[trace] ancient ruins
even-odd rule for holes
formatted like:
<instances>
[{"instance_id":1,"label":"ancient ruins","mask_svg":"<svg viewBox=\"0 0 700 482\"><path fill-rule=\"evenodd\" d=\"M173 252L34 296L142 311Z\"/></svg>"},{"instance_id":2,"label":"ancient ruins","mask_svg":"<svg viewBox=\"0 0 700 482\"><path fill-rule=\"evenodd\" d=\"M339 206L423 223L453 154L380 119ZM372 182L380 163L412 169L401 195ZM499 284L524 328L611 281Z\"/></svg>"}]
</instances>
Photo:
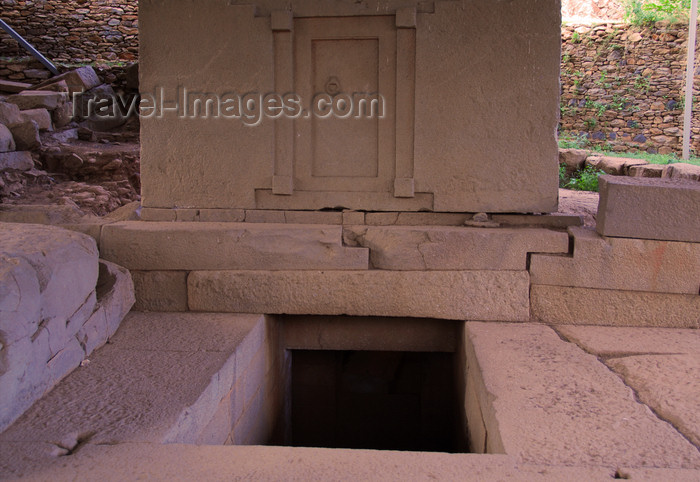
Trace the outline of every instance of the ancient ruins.
<instances>
[{"instance_id":1,"label":"ancient ruins","mask_svg":"<svg viewBox=\"0 0 700 482\"><path fill-rule=\"evenodd\" d=\"M138 13L141 147L141 199L106 216L69 217L64 210L0 205L0 478L81 479L450 480L698 480L700 468L700 181L672 177L602 176L594 228L577 215L558 213L557 144L561 26L560 3L551 0L337 1L140 0ZM41 131L32 115L56 116L74 99L69 93L99 87L89 68L4 97L0 114L15 120L0 159L33 158L12 139L18 125ZM58 166L81 155L51 152ZM563 164L589 161L567 150ZM117 165L127 184L134 174ZM621 161L615 175L631 168Z\"/></svg>"}]
</instances>

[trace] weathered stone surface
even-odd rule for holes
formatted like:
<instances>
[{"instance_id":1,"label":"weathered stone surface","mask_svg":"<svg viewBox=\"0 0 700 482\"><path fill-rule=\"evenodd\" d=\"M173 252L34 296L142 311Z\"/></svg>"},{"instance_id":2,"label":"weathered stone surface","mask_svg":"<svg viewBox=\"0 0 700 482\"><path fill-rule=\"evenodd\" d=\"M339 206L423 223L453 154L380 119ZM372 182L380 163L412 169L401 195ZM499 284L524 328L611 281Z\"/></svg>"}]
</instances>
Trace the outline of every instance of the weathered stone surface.
<instances>
[{"instance_id":1,"label":"weathered stone surface","mask_svg":"<svg viewBox=\"0 0 700 482\"><path fill-rule=\"evenodd\" d=\"M0 245L5 256L18 257L26 260L35 268L41 287L41 318L45 320L56 318L67 319L82 305L88 294L95 289L98 276L97 248L94 240L87 236L55 227L26 224L3 223L0 233ZM65 290L69 285L71 290Z\"/></svg>"},{"instance_id":2,"label":"weathered stone surface","mask_svg":"<svg viewBox=\"0 0 700 482\"><path fill-rule=\"evenodd\" d=\"M23 122L23 120L20 113L20 109L14 104L8 102L0 101L0 124L4 124L5 126L10 127Z\"/></svg>"},{"instance_id":3,"label":"weathered stone surface","mask_svg":"<svg viewBox=\"0 0 700 482\"><path fill-rule=\"evenodd\" d=\"M529 278L526 271L393 271L371 270L367 271L193 271L188 278L188 301L190 310L201 311L244 312L368 316L404 316L449 319L468 319L514 321L528 321L528 300Z\"/></svg>"},{"instance_id":4,"label":"weathered stone surface","mask_svg":"<svg viewBox=\"0 0 700 482\"><path fill-rule=\"evenodd\" d=\"M175 9L159 3L144 3L139 10L139 30L149 39L139 59L140 91L153 92L162 87L169 94L181 86L182 71L206 80L207 92L223 96L228 85L249 86L241 92L272 88L280 82L301 95L307 113L318 82L312 73L343 68L344 85L371 86L395 107L386 122L318 121L310 117L308 122L274 122L262 113L254 130L245 125L253 116L226 123L213 118L184 121L173 111L160 118L142 118L142 203L147 208L340 210L470 212L553 212L557 205L557 148L555 136L559 109L560 13L544 0L526 0L526 4L492 4L486 0L436 3L430 14L421 12L414 23L405 3L335 4L306 3L293 11L292 29L276 37L271 34L269 11L286 9L282 2L269 3L260 17L247 5L202 4L187 20ZM348 39L381 38L376 49L365 49L363 41L337 41L339 31L348 32ZM312 56L311 39L321 39L329 55ZM346 58L346 48L358 56L355 65L335 65L336 59ZM215 56L222 48L237 60L235 67ZM192 159L208 159L196 176L191 176ZM275 42L284 42L285 53L274 57ZM158 53L165 50L177 53L166 59ZM462 28L467 22L476 27L469 34ZM517 142L502 142L504 131ZM454 66L470 64L468 73ZM527 108L515 105L526 98ZM387 68L378 75L379 64Z\"/></svg>"},{"instance_id":5,"label":"weathered stone surface","mask_svg":"<svg viewBox=\"0 0 700 482\"><path fill-rule=\"evenodd\" d=\"M626 175L631 167L637 165L644 165L649 163L647 161L640 159L603 156L589 156L586 160L586 164L596 169L599 169L608 174L615 175Z\"/></svg>"},{"instance_id":6,"label":"weathered stone surface","mask_svg":"<svg viewBox=\"0 0 700 482\"><path fill-rule=\"evenodd\" d=\"M133 308L138 311L156 311L160 312L181 311L187 311L187 271L143 271L133 270L131 273L134 283L136 302Z\"/></svg>"},{"instance_id":7,"label":"weathered stone surface","mask_svg":"<svg viewBox=\"0 0 700 482\"><path fill-rule=\"evenodd\" d=\"M700 211L700 183L690 181L670 179L656 179L600 176L600 200L597 221L597 232L605 236L638 238L677 241L700 242L700 223L697 218Z\"/></svg>"},{"instance_id":8,"label":"weathered stone surface","mask_svg":"<svg viewBox=\"0 0 700 482\"><path fill-rule=\"evenodd\" d=\"M0 231L0 341L2 353L2 367L0 371L0 431L6 427L68 372L79 364L85 354L84 349L74 336L89 317L95 306L95 290L97 278L97 249L94 241L89 237L54 227L29 224L2 223Z\"/></svg>"},{"instance_id":9,"label":"weathered stone surface","mask_svg":"<svg viewBox=\"0 0 700 482\"><path fill-rule=\"evenodd\" d=\"M11 132L4 124L0 124L0 153L3 153L13 151L17 148Z\"/></svg>"},{"instance_id":10,"label":"weathered stone surface","mask_svg":"<svg viewBox=\"0 0 700 482\"><path fill-rule=\"evenodd\" d=\"M664 166L661 177L673 179L687 179L689 180L700 181L700 166L686 163L675 163Z\"/></svg>"},{"instance_id":11,"label":"weathered stone surface","mask_svg":"<svg viewBox=\"0 0 700 482\"><path fill-rule=\"evenodd\" d=\"M49 131L53 130L53 126L52 122L51 115L48 110L44 109L32 109L26 110L20 112L21 118L26 122L31 121L35 121L40 130L45 131Z\"/></svg>"},{"instance_id":12,"label":"weathered stone surface","mask_svg":"<svg viewBox=\"0 0 700 482\"><path fill-rule=\"evenodd\" d=\"M50 110L54 110L66 101L66 94L62 93L46 91L23 91L18 94L7 97L7 102L17 105L20 110L26 110L42 108Z\"/></svg>"},{"instance_id":13,"label":"weathered stone surface","mask_svg":"<svg viewBox=\"0 0 700 482\"><path fill-rule=\"evenodd\" d=\"M76 92L82 92L87 91L101 84L100 80L94 70L91 66L85 66L54 77L35 86L35 88L43 87L49 85L55 84L64 80L67 85L71 96Z\"/></svg>"},{"instance_id":14,"label":"weathered stone surface","mask_svg":"<svg viewBox=\"0 0 700 482\"><path fill-rule=\"evenodd\" d=\"M639 177L658 178L662 177L662 174L665 167L664 165L656 164L649 164L647 165L638 165L630 166L629 171L629 175L635 177Z\"/></svg>"},{"instance_id":15,"label":"weathered stone surface","mask_svg":"<svg viewBox=\"0 0 700 482\"><path fill-rule=\"evenodd\" d=\"M14 205L4 204L0 206L0 221L4 222L13 223L52 224L77 223L85 215L76 206L64 205Z\"/></svg>"},{"instance_id":16,"label":"weathered stone surface","mask_svg":"<svg viewBox=\"0 0 700 482\"><path fill-rule=\"evenodd\" d=\"M462 323L449 320L442 320L414 318L379 317L305 316L284 316L284 349L321 350L401 351L434 352L454 352L458 347L458 330Z\"/></svg>"},{"instance_id":17,"label":"weathered stone surface","mask_svg":"<svg viewBox=\"0 0 700 482\"><path fill-rule=\"evenodd\" d=\"M212 416L219 402L233 386L237 351L246 341L254 326L265 321L261 315L187 314L134 314L128 316L109 344L93 353L88 364L76 370L39 401L14 424L0 436L0 443L25 441L56 442L71 433L92 434L91 443L108 443L130 441L149 441L163 443L168 436L181 443L192 442L205 423L198 427L196 423L189 439L180 437L191 422L201 422ZM106 405L108 410L100 409Z\"/></svg>"},{"instance_id":18,"label":"weathered stone surface","mask_svg":"<svg viewBox=\"0 0 700 482\"><path fill-rule=\"evenodd\" d=\"M543 229L519 228L508 228L486 229L465 227L457 228L431 226L422 228L397 226L381 227L367 226L369 227L345 227L344 232L345 244L370 248L370 263L373 268L393 270L526 270L528 253L536 252L559 253L568 253L568 237L565 232Z\"/></svg>"},{"instance_id":19,"label":"weathered stone surface","mask_svg":"<svg viewBox=\"0 0 700 482\"><path fill-rule=\"evenodd\" d=\"M278 269L368 269L368 250L363 248L351 248L342 246L342 226L336 226L239 223L196 223L122 222L103 226L101 244L102 257L130 269L145 270Z\"/></svg>"},{"instance_id":20,"label":"weathered stone surface","mask_svg":"<svg viewBox=\"0 0 700 482\"><path fill-rule=\"evenodd\" d=\"M39 126L35 121L29 120L11 128L11 131L16 143L18 150L31 150L40 146L41 142L39 134Z\"/></svg>"},{"instance_id":21,"label":"weathered stone surface","mask_svg":"<svg viewBox=\"0 0 700 482\"><path fill-rule=\"evenodd\" d=\"M530 292L532 320L548 324L656 327L681 328L700 328L700 295L691 295L579 288L540 285L532 284Z\"/></svg>"},{"instance_id":22,"label":"weathered stone surface","mask_svg":"<svg viewBox=\"0 0 700 482\"><path fill-rule=\"evenodd\" d=\"M631 328L584 326L558 326L554 329L568 340L575 343L588 352L606 358L618 356L641 354L695 354L700 353L700 330L687 329L653 328Z\"/></svg>"},{"instance_id":23,"label":"weathered stone surface","mask_svg":"<svg viewBox=\"0 0 700 482\"><path fill-rule=\"evenodd\" d=\"M52 120L56 128L60 128L64 127L70 123L73 119L74 115L74 104L71 102L66 102L52 111Z\"/></svg>"},{"instance_id":24,"label":"weathered stone surface","mask_svg":"<svg viewBox=\"0 0 700 482\"><path fill-rule=\"evenodd\" d=\"M578 170L582 169L588 156L588 151L579 149L559 149L559 165L566 165L566 171L570 174Z\"/></svg>"},{"instance_id":25,"label":"weathered stone surface","mask_svg":"<svg viewBox=\"0 0 700 482\"><path fill-rule=\"evenodd\" d=\"M24 171L31 170L34 166L33 159L29 151L15 151L13 152L0 152L0 170L12 169Z\"/></svg>"},{"instance_id":26,"label":"weathered stone surface","mask_svg":"<svg viewBox=\"0 0 700 482\"><path fill-rule=\"evenodd\" d=\"M646 406L635 401L631 390L592 355L587 354L575 345L562 341L550 327L529 324L521 325L469 322L465 328L468 338L467 359L481 389L478 394L488 436L489 451L503 452L517 457L521 463L561 465L578 465L689 468L700 468L700 452L673 428L653 415Z\"/></svg>"},{"instance_id":27,"label":"weathered stone surface","mask_svg":"<svg viewBox=\"0 0 700 482\"><path fill-rule=\"evenodd\" d=\"M573 257L532 254L530 266L532 284L593 288L616 290L690 294L698 294L700 290L700 243L690 243L623 238L603 237L591 229L573 227L568 229L574 240L574 248Z\"/></svg>"},{"instance_id":28,"label":"weathered stone surface","mask_svg":"<svg viewBox=\"0 0 700 482\"><path fill-rule=\"evenodd\" d=\"M699 350L691 354L681 355L640 355L606 360L606 364L621 375L627 385L634 389L641 402L650 406L659 417L669 422L694 444L700 447L700 376L700 361Z\"/></svg>"},{"instance_id":29,"label":"weathered stone surface","mask_svg":"<svg viewBox=\"0 0 700 482\"><path fill-rule=\"evenodd\" d=\"M0 474L17 477L37 478L48 477L57 481L117 478L121 480L134 480L146 474L165 479L201 480L205 479L308 480L314 479L329 480L344 478L351 480L506 480L518 482L572 480L605 480L614 476L614 470L603 467L575 467L524 465L516 464L515 458L504 455L457 454L423 452L360 450L342 450L322 448L266 446L163 445L154 443L124 443L113 445L87 445L70 457L49 456L50 444L16 443L0 445L5 455ZM654 473L662 479L684 481L695 480L687 476L695 471L658 469Z\"/></svg>"},{"instance_id":30,"label":"weathered stone surface","mask_svg":"<svg viewBox=\"0 0 700 482\"><path fill-rule=\"evenodd\" d=\"M0 79L0 91L4 92L13 93L17 93L32 87L31 84L26 83L22 82L15 82L3 79Z\"/></svg>"}]
</instances>

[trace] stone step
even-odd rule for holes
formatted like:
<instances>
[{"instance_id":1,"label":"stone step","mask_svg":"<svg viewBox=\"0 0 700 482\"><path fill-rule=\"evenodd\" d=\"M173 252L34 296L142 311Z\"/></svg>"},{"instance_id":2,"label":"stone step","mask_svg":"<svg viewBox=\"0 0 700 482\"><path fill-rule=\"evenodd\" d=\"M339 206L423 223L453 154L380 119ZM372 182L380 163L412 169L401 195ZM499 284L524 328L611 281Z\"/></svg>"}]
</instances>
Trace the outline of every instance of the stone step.
<instances>
[{"instance_id":1,"label":"stone step","mask_svg":"<svg viewBox=\"0 0 700 482\"><path fill-rule=\"evenodd\" d=\"M591 229L573 227L568 229L574 243L573 257L554 256L543 254L535 254L531 256L530 270L532 284L615 290L686 294L697 295L700 290L700 243L675 242L601 236Z\"/></svg>"},{"instance_id":2,"label":"stone step","mask_svg":"<svg viewBox=\"0 0 700 482\"><path fill-rule=\"evenodd\" d=\"M263 404L261 387L265 372L253 364L264 366L265 321L262 315L193 313L175 314L131 312L124 320L120 328L107 345L97 351L85 362L32 407L0 436L0 447L10 443L33 443L41 450L50 444L59 452L84 439L92 444L132 442L177 443L206 443L223 444L231 435L231 427L250 428ZM238 441L243 441L248 432L240 434ZM3 454L2 463L9 463ZM249 373L247 386L243 381Z\"/></svg>"},{"instance_id":3,"label":"stone step","mask_svg":"<svg viewBox=\"0 0 700 482\"><path fill-rule=\"evenodd\" d=\"M569 248L569 239L565 232L545 229L529 228L506 228L488 229L469 227L456 227L432 226L420 227L398 226L355 226L344 228L345 244L370 248L370 265L375 269L396 270L527 270L528 253L567 253Z\"/></svg>"},{"instance_id":4,"label":"stone step","mask_svg":"<svg viewBox=\"0 0 700 482\"><path fill-rule=\"evenodd\" d=\"M342 243L342 226L273 224L261 223L151 222L132 222L126 221L103 226L100 247L102 257L130 269L141 270L179 270L264 269L276 270L291 269L303 270L326 269L340 270L349 269L368 269L368 249L345 247Z\"/></svg>"},{"instance_id":5,"label":"stone step","mask_svg":"<svg viewBox=\"0 0 700 482\"><path fill-rule=\"evenodd\" d=\"M465 345L469 373L474 375L476 392L485 427L488 452L505 453L515 456L521 463L576 466L639 467L656 467L700 469L700 452L670 424L654 415L648 407L636 400L632 390L593 355L586 353L576 345L562 340L552 328L543 325L527 324L522 325L469 322L465 328L465 336L469 341ZM697 390L689 401L696 404L698 395ZM634 331L629 331L627 336L634 336ZM653 383L654 375L648 380Z\"/></svg>"},{"instance_id":6,"label":"stone step","mask_svg":"<svg viewBox=\"0 0 700 482\"><path fill-rule=\"evenodd\" d=\"M187 296L189 309L193 311L248 312L283 314L425 317L460 320L475 319L489 321L529 321L529 276L527 271L396 271L376 270L354 271L267 271L251 270L247 271L192 271L188 276Z\"/></svg>"}]
</instances>

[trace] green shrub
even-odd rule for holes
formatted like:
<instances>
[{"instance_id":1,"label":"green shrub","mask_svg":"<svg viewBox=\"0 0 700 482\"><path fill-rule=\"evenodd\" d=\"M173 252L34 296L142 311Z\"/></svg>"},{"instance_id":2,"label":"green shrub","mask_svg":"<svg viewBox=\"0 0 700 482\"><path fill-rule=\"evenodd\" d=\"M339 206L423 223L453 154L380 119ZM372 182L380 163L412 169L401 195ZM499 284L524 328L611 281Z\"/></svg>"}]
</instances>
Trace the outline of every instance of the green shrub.
<instances>
[{"instance_id":1,"label":"green shrub","mask_svg":"<svg viewBox=\"0 0 700 482\"><path fill-rule=\"evenodd\" d=\"M603 171L596 169L589 165L582 170L576 172L567 182L564 187L575 190L588 191L598 192L598 177L604 173ZM560 184L561 182L561 168L560 170Z\"/></svg>"},{"instance_id":2,"label":"green shrub","mask_svg":"<svg viewBox=\"0 0 700 482\"><path fill-rule=\"evenodd\" d=\"M689 13L691 4L690 0L624 0L625 16L625 20L634 25L649 25L661 20L667 20L673 23L688 21Z\"/></svg>"}]
</instances>

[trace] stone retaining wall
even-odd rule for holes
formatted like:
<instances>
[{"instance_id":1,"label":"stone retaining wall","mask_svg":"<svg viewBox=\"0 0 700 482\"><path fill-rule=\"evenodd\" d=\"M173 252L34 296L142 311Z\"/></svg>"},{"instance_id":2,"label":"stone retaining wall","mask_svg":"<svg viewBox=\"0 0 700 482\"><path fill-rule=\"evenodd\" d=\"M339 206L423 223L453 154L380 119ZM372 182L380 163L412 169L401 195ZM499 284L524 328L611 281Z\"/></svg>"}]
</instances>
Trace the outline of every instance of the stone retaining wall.
<instances>
[{"instance_id":1,"label":"stone retaining wall","mask_svg":"<svg viewBox=\"0 0 700 482\"><path fill-rule=\"evenodd\" d=\"M136 1L116 0L81 0L70 2L59 0L28 1L20 0L2 0L2 18L16 31L52 61L94 62L103 60L112 61L134 61L138 55L138 6ZM5 32L0 29L0 56L7 57L23 56L27 53Z\"/></svg>"},{"instance_id":2,"label":"stone retaining wall","mask_svg":"<svg viewBox=\"0 0 700 482\"><path fill-rule=\"evenodd\" d=\"M678 153L682 150L683 106L683 94L687 48L687 27L659 22L653 27L646 28L617 24L607 24L596 26L570 25L562 27L562 55L561 78L562 87L560 132L585 137L592 144L618 151L642 150L664 154ZM691 149L700 152L700 106L695 106L692 134ZM696 69L695 97L700 80Z\"/></svg>"}]
</instances>

